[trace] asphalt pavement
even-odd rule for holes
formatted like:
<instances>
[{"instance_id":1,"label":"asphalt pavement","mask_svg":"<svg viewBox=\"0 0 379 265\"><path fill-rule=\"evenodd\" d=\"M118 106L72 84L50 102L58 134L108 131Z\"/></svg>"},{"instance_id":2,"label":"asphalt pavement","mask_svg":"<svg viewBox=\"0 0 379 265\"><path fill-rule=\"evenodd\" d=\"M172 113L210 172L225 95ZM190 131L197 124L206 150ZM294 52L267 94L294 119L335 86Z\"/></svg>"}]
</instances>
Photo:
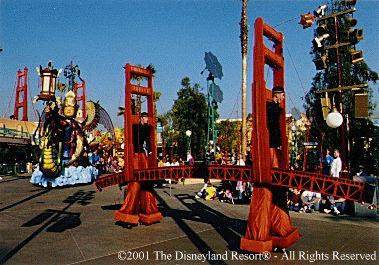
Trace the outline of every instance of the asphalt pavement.
<instances>
[{"instance_id":1,"label":"asphalt pavement","mask_svg":"<svg viewBox=\"0 0 379 265\"><path fill-rule=\"evenodd\" d=\"M245 231L249 205L235 205L214 201L206 201L194 198L195 193L202 187L201 181L195 182L188 181L184 186L180 183L157 189L159 207L164 216L160 223L148 226L140 225L131 227L115 222L114 214L123 201L123 192L117 187L109 187L98 193L93 184L59 189L46 189L30 185L28 176L1 176L0 185L0 263L11 264L172 264L250 264L256 262L264 264L378 264L379 242L378 218L353 217L347 215L335 216L318 213L290 213L293 222L303 237L289 249L272 253L250 253L239 250L239 242Z\"/></svg>"}]
</instances>

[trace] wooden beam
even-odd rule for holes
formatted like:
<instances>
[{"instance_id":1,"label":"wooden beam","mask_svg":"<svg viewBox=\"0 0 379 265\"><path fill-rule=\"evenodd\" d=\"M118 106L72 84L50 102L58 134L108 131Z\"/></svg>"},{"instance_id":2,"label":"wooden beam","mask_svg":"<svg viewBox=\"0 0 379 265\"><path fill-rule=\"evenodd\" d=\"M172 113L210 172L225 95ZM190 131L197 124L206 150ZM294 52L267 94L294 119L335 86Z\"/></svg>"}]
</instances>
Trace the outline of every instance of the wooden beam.
<instances>
[{"instance_id":1,"label":"wooden beam","mask_svg":"<svg viewBox=\"0 0 379 265\"><path fill-rule=\"evenodd\" d=\"M365 88L369 85L366 83L362 84L361 84L349 86L343 86L335 88L325 89L319 90L315 92L317 93L334 92L342 91L347 90L359 90L363 88Z\"/></svg>"}]
</instances>

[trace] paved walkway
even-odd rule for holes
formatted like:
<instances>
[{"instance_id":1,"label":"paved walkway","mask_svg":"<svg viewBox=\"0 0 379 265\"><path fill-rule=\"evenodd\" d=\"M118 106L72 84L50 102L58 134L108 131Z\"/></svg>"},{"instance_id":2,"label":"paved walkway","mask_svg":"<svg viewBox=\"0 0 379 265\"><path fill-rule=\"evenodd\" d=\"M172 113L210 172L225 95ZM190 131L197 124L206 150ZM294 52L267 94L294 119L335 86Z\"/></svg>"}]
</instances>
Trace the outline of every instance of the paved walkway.
<instances>
[{"instance_id":1,"label":"paved walkway","mask_svg":"<svg viewBox=\"0 0 379 265\"><path fill-rule=\"evenodd\" d=\"M344 216L337 217L316 213L309 214L291 213L294 225L299 228L303 238L285 253L272 253L268 256L261 256L239 251L239 238L244 235L249 206L227 204L216 201L206 201L194 198L194 192L199 190L202 184L177 184L157 190L160 207L164 217L161 223L148 226L127 227L114 223L114 213L122 201L122 192L116 187L107 188L102 192L97 192L93 185L48 190L30 185L28 177L2 176L0 183L0 263L13 264L145 264L148 259L151 264L252 264L253 260L269 258L269 261L262 260L261 264L308 264L316 260L315 264L339 264L377 264L379 249L379 240L378 220ZM375 258L376 261L362 262L362 258ZM335 259L354 259L359 259L340 261Z\"/></svg>"}]
</instances>

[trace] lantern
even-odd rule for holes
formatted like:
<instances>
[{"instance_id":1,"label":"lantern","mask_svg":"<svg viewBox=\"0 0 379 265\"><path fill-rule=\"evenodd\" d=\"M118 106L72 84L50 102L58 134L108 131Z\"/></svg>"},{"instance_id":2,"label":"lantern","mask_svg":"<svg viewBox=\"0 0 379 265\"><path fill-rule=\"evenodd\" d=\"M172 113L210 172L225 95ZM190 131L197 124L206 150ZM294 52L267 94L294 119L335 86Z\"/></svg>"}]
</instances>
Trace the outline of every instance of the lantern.
<instances>
[{"instance_id":1,"label":"lantern","mask_svg":"<svg viewBox=\"0 0 379 265\"><path fill-rule=\"evenodd\" d=\"M55 93L57 78L59 74L58 70L56 69L52 69L51 64L50 62L47 68L46 66L43 70L41 65L38 70L41 80L41 89L39 97L39 99L45 100L49 100L54 97L55 97Z\"/></svg>"},{"instance_id":2,"label":"lantern","mask_svg":"<svg viewBox=\"0 0 379 265\"><path fill-rule=\"evenodd\" d=\"M341 114L334 108L332 112L329 113L326 119L326 122L328 126L332 128L336 128L340 126L343 122L343 118Z\"/></svg>"},{"instance_id":3,"label":"lantern","mask_svg":"<svg viewBox=\"0 0 379 265\"><path fill-rule=\"evenodd\" d=\"M315 18L315 16L309 13L301 15L301 19L299 23L300 24L303 26L303 29L310 27L313 25Z\"/></svg>"}]
</instances>

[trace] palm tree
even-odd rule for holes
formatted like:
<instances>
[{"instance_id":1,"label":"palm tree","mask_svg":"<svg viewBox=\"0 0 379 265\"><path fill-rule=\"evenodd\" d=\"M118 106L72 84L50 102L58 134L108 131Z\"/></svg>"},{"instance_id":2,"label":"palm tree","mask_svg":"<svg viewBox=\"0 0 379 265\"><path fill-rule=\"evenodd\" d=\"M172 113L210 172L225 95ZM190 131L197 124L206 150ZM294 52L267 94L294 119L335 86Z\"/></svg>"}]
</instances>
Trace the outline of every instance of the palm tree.
<instances>
[{"instance_id":1,"label":"palm tree","mask_svg":"<svg viewBox=\"0 0 379 265\"><path fill-rule=\"evenodd\" d=\"M242 6L240 26L241 51L242 57L242 83L241 87L242 93L242 130L241 134L242 138L242 147L241 152L244 159L245 159L246 149L247 148L246 119L247 115L246 110L246 101L247 93L246 95L247 85L247 54L248 38L247 15L247 4L248 0L242 0Z\"/></svg>"}]
</instances>

